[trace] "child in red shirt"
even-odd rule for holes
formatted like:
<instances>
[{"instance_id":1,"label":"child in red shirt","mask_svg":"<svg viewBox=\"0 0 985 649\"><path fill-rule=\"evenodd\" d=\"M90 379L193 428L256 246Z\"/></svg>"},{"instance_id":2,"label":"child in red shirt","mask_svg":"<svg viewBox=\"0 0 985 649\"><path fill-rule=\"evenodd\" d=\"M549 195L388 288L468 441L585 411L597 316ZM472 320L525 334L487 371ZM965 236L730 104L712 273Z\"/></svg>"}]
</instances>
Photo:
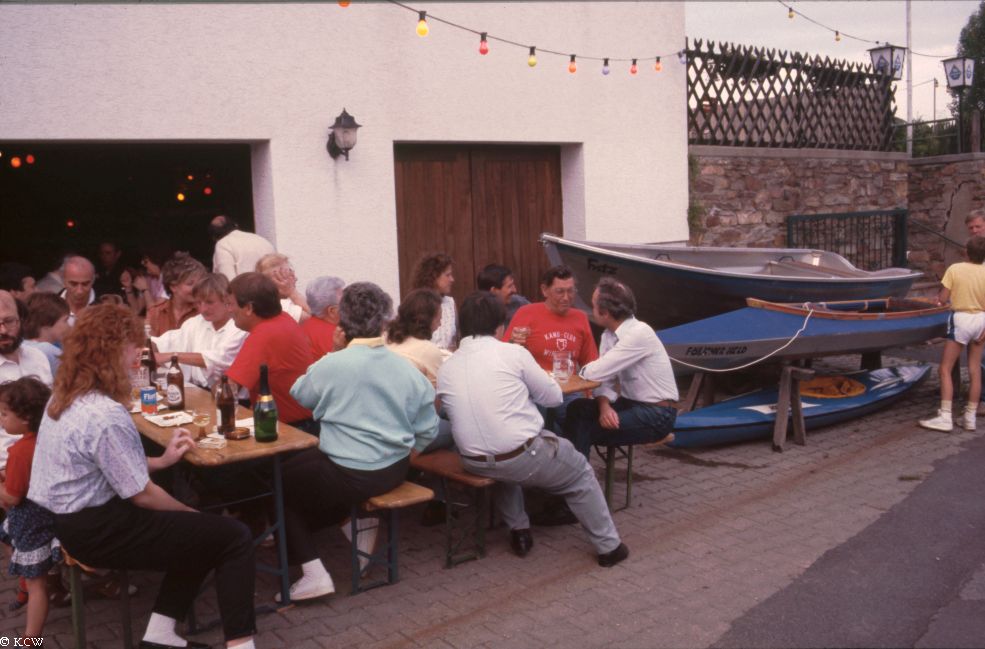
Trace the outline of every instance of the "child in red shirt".
<instances>
[{"instance_id":1,"label":"child in red shirt","mask_svg":"<svg viewBox=\"0 0 985 649\"><path fill-rule=\"evenodd\" d=\"M54 534L54 518L51 513L26 498L28 491L37 433L44 410L51 393L49 388L33 377L25 377L0 385L0 422L9 434L23 436L9 450L5 479L0 486L0 503L8 511L0 532L0 540L13 548L9 563L9 574L25 577L28 594L27 615L25 637L40 637L48 611L48 594L46 576L50 568L61 559L60 545Z\"/></svg>"}]
</instances>

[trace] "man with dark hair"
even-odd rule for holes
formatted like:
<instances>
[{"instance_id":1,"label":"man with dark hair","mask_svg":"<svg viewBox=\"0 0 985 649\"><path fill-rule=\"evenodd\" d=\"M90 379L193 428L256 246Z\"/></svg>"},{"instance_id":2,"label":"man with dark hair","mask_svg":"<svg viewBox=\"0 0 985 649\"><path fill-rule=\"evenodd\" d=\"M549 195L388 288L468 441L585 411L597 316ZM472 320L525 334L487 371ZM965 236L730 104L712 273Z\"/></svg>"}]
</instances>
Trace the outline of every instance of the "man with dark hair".
<instances>
[{"instance_id":1,"label":"man with dark hair","mask_svg":"<svg viewBox=\"0 0 985 649\"><path fill-rule=\"evenodd\" d=\"M105 295L120 295L122 299L126 297L122 287L121 278L124 269L121 262L122 252L118 245L114 242L109 240L105 240L98 244L97 253L98 267L94 284L94 289L98 299Z\"/></svg>"},{"instance_id":2,"label":"man with dark hair","mask_svg":"<svg viewBox=\"0 0 985 649\"><path fill-rule=\"evenodd\" d=\"M211 221L207 229L215 245L213 264L213 272L224 274L230 281L242 273L254 271L257 263L263 256L275 252L273 245L263 237L254 233L239 230L237 223L225 215L217 215Z\"/></svg>"},{"instance_id":3,"label":"man with dark hair","mask_svg":"<svg viewBox=\"0 0 985 649\"><path fill-rule=\"evenodd\" d=\"M5 290L11 293L15 299L23 301L35 290L36 283L31 270L28 266L17 262L5 262L0 265L0 290Z\"/></svg>"},{"instance_id":4,"label":"man with dark hair","mask_svg":"<svg viewBox=\"0 0 985 649\"><path fill-rule=\"evenodd\" d=\"M477 289L483 291L488 291L498 298L504 305L506 311L505 326L508 327L517 310L523 306L530 304L529 300L517 293L514 276L511 270L506 266L495 264L488 264L477 274Z\"/></svg>"},{"instance_id":5,"label":"man with dark hair","mask_svg":"<svg viewBox=\"0 0 985 649\"><path fill-rule=\"evenodd\" d=\"M288 315L282 312L277 288L273 281L260 273L250 272L238 276L229 283L229 294L234 301L232 317L236 327L249 333L238 354L226 373L230 380L250 391L251 400L256 401L259 388L260 364L268 365L269 386L278 408L279 420L317 435L317 425L312 420L311 411L301 406L290 394L290 390L297 378L305 373L313 360L310 344L301 327Z\"/></svg>"},{"instance_id":6,"label":"man with dark hair","mask_svg":"<svg viewBox=\"0 0 985 649\"><path fill-rule=\"evenodd\" d=\"M602 386L594 391L595 399L579 399L569 405L563 433L587 459L592 444L630 444L655 442L664 438L672 431L676 416L677 389L669 357L663 345L650 326L635 318L636 303L633 293L627 286L612 278L602 278L592 296L593 316L597 323L605 328L601 341L601 357L583 367L580 373L584 379L601 382Z\"/></svg>"},{"instance_id":7,"label":"man with dark hair","mask_svg":"<svg viewBox=\"0 0 985 649\"><path fill-rule=\"evenodd\" d=\"M540 366L547 372L552 372L555 354L568 354L575 364L574 370L598 358L598 351L587 315L579 309L572 308L576 294L575 278L570 268L561 264L548 269L541 277L540 288L545 302L531 304L520 308L510 322L504 340L526 347ZM565 419L567 405L576 398L576 394L566 396L562 405L554 410L555 423L562 425Z\"/></svg>"},{"instance_id":8,"label":"man with dark hair","mask_svg":"<svg viewBox=\"0 0 985 649\"><path fill-rule=\"evenodd\" d=\"M461 340L458 350L444 363L438 374L438 393L452 423L452 433L467 471L496 480L495 495L497 509L511 530L511 547L518 556L526 556L533 544L529 518L524 510L523 487L535 487L563 498L588 533L602 567L613 566L628 557L628 549L621 542L592 468L568 441L543 429L544 420L536 404L552 408L562 402L560 386L544 372L525 349L500 341L504 311L502 303L488 292L476 292L466 298L460 310Z\"/></svg>"}]
</instances>

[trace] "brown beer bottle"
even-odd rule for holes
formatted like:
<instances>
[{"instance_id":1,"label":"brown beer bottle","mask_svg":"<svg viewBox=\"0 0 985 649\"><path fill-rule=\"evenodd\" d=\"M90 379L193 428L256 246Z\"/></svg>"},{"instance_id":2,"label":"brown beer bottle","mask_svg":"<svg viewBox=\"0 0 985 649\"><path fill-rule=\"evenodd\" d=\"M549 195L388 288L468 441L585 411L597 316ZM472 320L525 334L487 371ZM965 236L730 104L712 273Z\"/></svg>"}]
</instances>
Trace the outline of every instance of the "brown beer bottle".
<instances>
[{"instance_id":1,"label":"brown beer bottle","mask_svg":"<svg viewBox=\"0 0 985 649\"><path fill-rule=\"evenodd\" d=\"M167 384L167 394L166 398L167 406L173 410L183 410L185 406L184 391L184 376L179 364L177 355L172 355L171 365L167 372L166 378Z\"/></svg>"},{"instance_id":2,"label":"brown beer bottle","mask_svg":"<svg viewBox=\"0 0 985 649\"><path fill-rule=\"evenodd\" d=\"M221 378L221 385L217 397L216 402L220 415L220 420L218 432L224 435L231 433L235 430L235 416L237 401L227 376L224 373Z\"/></svg>"}]
</instances>

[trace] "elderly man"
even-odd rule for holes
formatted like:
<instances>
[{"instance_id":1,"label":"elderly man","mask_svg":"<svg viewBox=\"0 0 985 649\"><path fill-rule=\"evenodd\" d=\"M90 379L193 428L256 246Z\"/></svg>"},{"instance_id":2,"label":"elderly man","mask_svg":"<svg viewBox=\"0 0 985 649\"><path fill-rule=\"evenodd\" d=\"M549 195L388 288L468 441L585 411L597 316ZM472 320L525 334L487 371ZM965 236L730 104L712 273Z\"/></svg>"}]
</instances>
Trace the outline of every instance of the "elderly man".
<instances>
[{"instance_id":1,"label":"elderly man","mask_svg":"<svg viewBox=\"0 0 985 649\"><path fill-rule=\"evenodd\" d=\"M158 350L155 360L160 364L168 361L176 354L187 382L209 390L220 380L221 376L231 365L244 343L247 333L236 326L232 318L231 300L228 296L228 281L223 274L213 273L205 276L195 286L193 294L199 314L183 322L180 328L167 331L159 337L152 337L152 342Z\"/></svg>"},{"instance_id":2,"label":"elderly man","mask_svg":"<svg viewBox=\"0 0 985 649\"><path fill-rule=\"evenodd\" d=\"M15 300L9 292L0 290L0 383L28 376L34 376L50 387L52 383L52 375L49 362L44 353L37 349L23 345L22 325ZM8 448L21 437L7 434L0 422L0 471L6 467Z\"/></svg>"},{"instance_id":3,"label":"elderly man","mask_svg":"<svg viewBox=\"0 0 985 649\"><path fill-rule=\"evenodd\" d=\"M601 357L583 367L580 373L583 378L603 383L595 392L595 399L580 399L570 404L564 428L565 435L587 459L592 444L630 444L656 442L664 438L672 431L676 416L678 392L669 357L663 345L651 327L635 318L636 303L632 290L614 278L602 278L592 296L593 316L598 324L604 327L601 343Z\"/></svg>"},{"instance_id":4,"label":"elderly man","mask_svg":"<svg viewBox=\"0 0 985 649\"><path fill-rule=\"evenodd\" d=\"M334 593L333 581L321 561L311 533L321 527L342 523L354 505L401 485L408 471L410 454L425 449L437 433L438 420L434 407L434 391L429 381L408 362L385 348L381 330L391 315L392 300L377 284L361 282L345 287L339 307L340 321L348 346L344 349L320 358L294 385L290 393L303 405L311 409L320 425L319 448L304 450L287 461L284 468L285 518L289 560L302 568L302 578L291 586L291 599L304 600ZM360 529L376 529L374 520L366 527L361 520ZM360 544L366 535L375 538L375 533L360 534Z\"/></svg>"},{"instance_id":5,"label":"elderly man","mask_svg":"<svg viewBox=\"0 0 985 649\"><path fill-rule=\"evenodd\" d=\"M238 275L229 285L229 294L234 300L232 316L236 326L249 334L227 373L230 380L249 391L251 399L255 402L258 396L261 364L268 365L270 390L278 407L279 420L316 435L318 430L309 409L301 405L291 396L290 389L299 376L303 375L313 361L310 344L300 327L291 317L282 311L276 287L272 280L259 273L251 272Z\"/></svg>"},{"instance_id":6,"label":"elderly man","mask_svg":"<svg viewBox=\"0 0 985 649\"><path fill-rule=\"evenodd\" d=\"M311 310L306 300L297 287L297 278L289 259L285 254L271 253L262 257L256 264L255 271L263 274L272 279L277 287L281 302L282 309L299 323L303 322L311 316Z\"/></svg>"},{"instance_id":7,"label":"elderly man","mask_svg":"<svg viewBox=\"0 0 985 649\"><path fill-rule=\"evenodd\" d=\"M78 256L68 256L65 261L63 268L64 288L59 294L68 304L70 309L69 326L73 325L78 315L88 306L96 302L96 296L93 287L95 276L95 269L92 263L84 257Z\"/></svg>"},{"instance_id":8,"label":"elderly man","mask_svg":"<svg viewBox=\"0 0 985 649\"><path fill-rule=\"evenodd\" d=\"M217 215L211 221L208 227L208 231L215 244L213 260L213 272L221 273L231 280L240 274L254 271L257 263L263 256L274 252L274 246L260 235L239 230L236 222L224 215Z\"/></svg>"},{"instance_id":9,"label":"elderly man","mask_svg":"<svg viewBox=\"0 0 985 649\"><path fill-rule=\"evenodd\" d=\"M453 436L467 471L496 480L495 495L497 508L511 531L511 548L521 558L530 551L533 542L522 494L522 487L535 487L563 498L587 532L603 567L613 566L628 557L628 549L621 542L592 468L568 441L542 429L544 421L535 404L550 407L560 405L562 398L561 388L537 364L526 349L497 340L503 333L504 308L501 302L487 292L477 292L467 297L460 308L461 340L459 348L442 366L438 375L438 394L451 420Z\"/></svg>"},{"instance_id":10,"label":"elderly man","mask_svg":"<svg viewBox=\"0 0 985 649\"><path fill-rule=\"evenodd\" d=\"M177 252L172 258L165 262L161 270L162 281L171 298L147 309L146 322L151 328L152 335L159 336L170 330L178 329L184 322L194 317L198 313L194 296L194 288L207 274L205 266L185 252Z\"/></svg>"},{"instance_id":11,"label":"elderly man","mask_svg":"<svg viewBox=\"0 0 985 649\"><path fill-rule=\"evenodd\" d=\"M339 320L339 305L345 284L342 279L332 276L322 276L314 279L306 286L306 298L311 311L311 317L305 320L301 326L311 343L314 361L335 350L335 334Z\"/></svg>"},{"instance_id":12,"label":"elderly man","mask_svg":"<svg viewBox=\"0 0 985 649\"><path fill-rule=\"evenodd\" d=\"M509 327L511 321L516 312L522 307L530 304L529 300L517 293L515 281L512 271L506 266L495 264L488 264L477 274L477 289L490 292L503 302L506 312L505 326Z\"/></svg>"}]
</instances>

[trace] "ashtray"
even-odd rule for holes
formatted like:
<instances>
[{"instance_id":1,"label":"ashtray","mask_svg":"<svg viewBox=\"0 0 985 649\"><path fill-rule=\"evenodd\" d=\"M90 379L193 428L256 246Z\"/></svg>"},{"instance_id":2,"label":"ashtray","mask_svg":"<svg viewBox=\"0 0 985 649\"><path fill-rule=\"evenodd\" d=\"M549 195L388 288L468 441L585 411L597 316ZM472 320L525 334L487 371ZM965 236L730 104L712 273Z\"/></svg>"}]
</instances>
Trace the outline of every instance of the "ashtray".
<instances>
[{"instance_id":1,"label":"ashtray","mask_svg":"<svg viewBox=\"0 0 985 649\"><path fill-rule=\"evenodd\" d=\"M246 439L250 437L250 432L249 428L245 427L236 427L233 431L225 434L226 439L233 440L241 440Z\"/></svg>"}]
</instances>

